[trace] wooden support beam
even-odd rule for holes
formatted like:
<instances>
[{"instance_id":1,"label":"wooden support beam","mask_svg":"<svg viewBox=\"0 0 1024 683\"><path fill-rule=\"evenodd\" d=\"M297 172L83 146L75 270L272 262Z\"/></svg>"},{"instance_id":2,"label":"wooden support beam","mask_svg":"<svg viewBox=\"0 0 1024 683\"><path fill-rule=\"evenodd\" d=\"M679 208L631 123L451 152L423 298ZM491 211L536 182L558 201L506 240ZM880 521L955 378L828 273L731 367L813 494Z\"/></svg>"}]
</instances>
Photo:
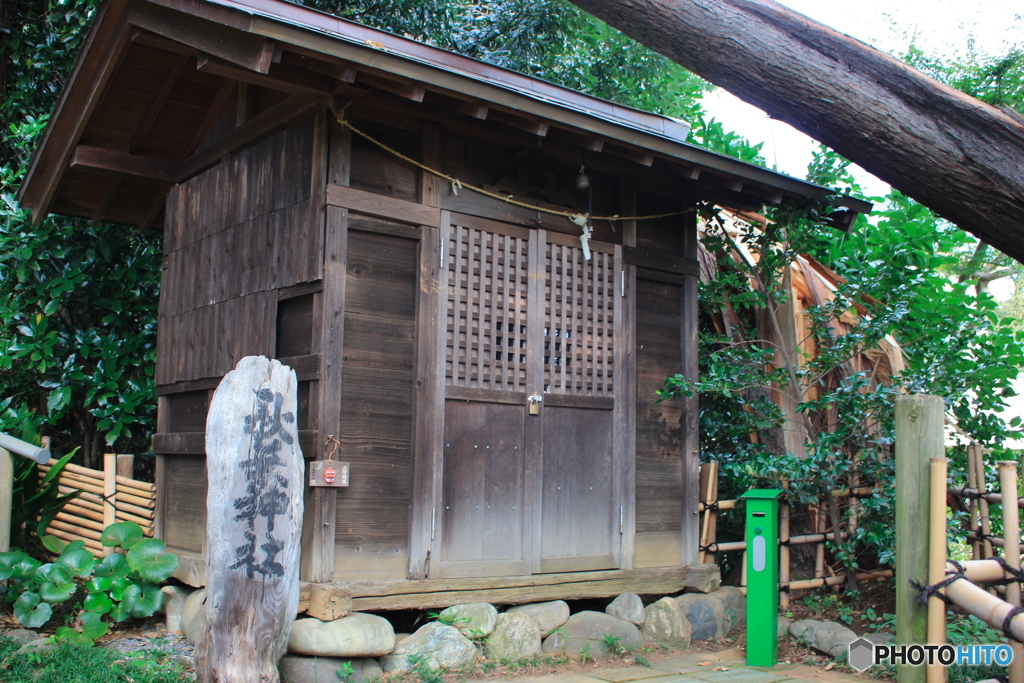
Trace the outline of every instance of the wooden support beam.
<instances>
[{"instance_id":1,"label":"wooden support beam","mask_svg":"<svg viewBox=\"0 0 1024 683\"><path fill-rule=\"evenodd\" d=\"M187 45L195 50L213 55L220 59L258 73L267 73L272 61L274 50L274 42L262 36L253 34L153 4L146 3L133 6L129 16L129 23L173 41Z\"/></svg>"},{"instance_id":2,"label":"wooden support beam","mask_svg":"<svg viewBox=\"0 0 1024 683\"><path fill-rule=\"evenodd\" d=\"M201 145L221 114L230 99L232 94L237 92L236 83L230 80L225 80L216 93L202 121L195 131L191 139L183 151L183 159L191 156Z\"/></svg>"},{"instance_id":3,"label":"wooden support beam","mask_svg":"<svg viewBox=\"0 0 1024 683\"><path fill-rule=\"evenodd\" d=\"M169 188L165 186L158 190L143 221L139 225L140 231L144 233L152 229L156 220L164 209L166 200L166 194Z\"/></svg>"},{"instance_id":4,"label":"wooden support beam","mask_svg":"<svg viewBox=\"0 0 1024 683\"><path fill-rule=\"evenodd\" d=\"M206 145L181 164L180 179L184 180L204 170L225 155L273 132L291 122L323 106L326 100L321 98L317 99L293 95L260 114L228 134Z\"/></svg>"},{"instance_id":5,"label":"wooden support beam","mask_svg":"<svg viewBox=\"0 0 1024 683\"><path fill-rule=\"evenodd\" d=\"M545 137L549 129L549 123L525 116L521 116L498 110L492 110L490 118L501 123L527 132L540 137Z\"/></svg>"},{"instance_id":6,"label":"wooden support beam","mask_svg":"<svg viewBox=\"0 0 1024 683\"><path fill-rule=\"evenodd\" d=\"M306 54L294 52L290 49L283 52L280 63L318 73L348 84L355 83L358 72L352 65L338 61L329 61Z\"/></svg>"},{"instance_id":7,"label":"wooden support beam","mask_svg":"<svg viewBox=\"0 0 1024 683\"><path fill-rule=\"evenodd\" d=\"M695 259L676 256L667 253L626 246L623 251L624 263L635 265L652 270L658 270L680 275L699 276L699 262Z\"/></svg>"},{"instance_id":8,"label":"wooden support beam","mask_svg":"<svg viewBox=\"0 0 1024 683\"><path fill-rule=\"evenodd\" d=\"M604 151L619 157L639 164L648 167L652 166L654 159L653 153L647 150L633 148L629 148L617 145L610 145L605 147Z\"/></svg>"},{"instance_id":9,"label":"wooden support beam","mask_svg":"<svg viewBox=\"0 0 1024 683\"><path fill-rule=\"evenodd\" d=\"M174 163L139 155L91 146L79 145L75 150L70 165L72 167L82 167L97 170L108 171L128 176L139 177L160 180L168 182L176 182L178 178L178 167Z\"/></svg>"},{"instance_id":10,"label":"wooden support beam","mask_svg":"<svg viewBox=\"0 0 1024 683\"><path fill-rule=\"evenodd\" d=\"M360 71L357 77L360 83L383 90L415 102L422 102L425 95L425 89L410 80L385 77L376 74Z\"/></svg>"},{"instance_id":11,"label":"wooden support beam","mask_svg":"<svg viewBox=\"0 0 1024 683\"><path fill-rule=\"evenodd\" d=\"M166 101L176 85L180 76L188 61L189 57L185 55L179 55L165 79L161 89L154 98L133 136L129 144L129 153L136 154L155 123Z\"/></svg>"},{"instance_id":12,"label":"wooden support beam","mask_svg":"<svg viewBox=\"0 0 1024 683\"><path fill-rule=\"evenodd\" d=\"M94 227L99 225L103 220L113 202L114 199L122 184L122 179L119 175L112 178L112 179L100 203L91 217L91 223Z\"/></svg>"},{"instance_id":13,"label":"wooden support beam","mask_svg":"<svg viewBox=\"0 0 1024 683\"><path fill-rule=\"evenodd\" d=\"M280 64L271 64L268 70L262 73L248 70L218 59L207 53L200 53L197 62L197 69L202 72L217 75L230 79L293 94L314 97L330 95L335 87L333 79L301 68Z\"/></svg>"},{"instance_id":14,"label":"wooden support beam","mask_svg":"<svg viewBox=\"0 0 1024 683\"><path fill-rule=\"evenodd\" d=\"M458 111L471 117L480 120L486 120L489 113L489 107L482 104L468 101L461 101L458 106Z\"/></svg>"}]
</instances>

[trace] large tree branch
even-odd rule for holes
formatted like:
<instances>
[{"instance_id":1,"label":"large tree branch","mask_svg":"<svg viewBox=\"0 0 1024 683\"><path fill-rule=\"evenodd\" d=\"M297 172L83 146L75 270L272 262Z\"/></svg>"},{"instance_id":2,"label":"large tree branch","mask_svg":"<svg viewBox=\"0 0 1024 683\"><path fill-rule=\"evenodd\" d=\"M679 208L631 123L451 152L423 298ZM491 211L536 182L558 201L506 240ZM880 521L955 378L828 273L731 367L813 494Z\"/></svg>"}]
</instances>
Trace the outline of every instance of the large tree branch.
<instances>
[{"instance_id":1,"label":"large tree branch","mask_svg":"<svg viewBox=\"0 0 1024 683\"><path fill-rule=\"evenodd\" d=\"M770 0L572 0L576 4L694 72L822 142L977 237L1024 263L1024 121L947 87L867 45L813 21Z\"/></svg>"}]
</instances>

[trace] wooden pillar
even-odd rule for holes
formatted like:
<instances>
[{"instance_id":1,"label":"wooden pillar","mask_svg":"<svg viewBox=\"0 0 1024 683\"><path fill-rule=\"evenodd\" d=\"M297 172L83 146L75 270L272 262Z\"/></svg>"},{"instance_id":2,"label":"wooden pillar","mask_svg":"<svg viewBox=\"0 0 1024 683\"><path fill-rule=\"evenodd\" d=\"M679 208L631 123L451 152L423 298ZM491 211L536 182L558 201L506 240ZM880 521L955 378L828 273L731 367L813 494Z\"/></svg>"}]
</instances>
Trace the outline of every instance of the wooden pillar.
<instances>
[{"instance_id":1,"label":"wooden pillar","mask_svg":"<svg viewBox=\"0 0 1024 683\"><path fill-rule=\"evenodd\" d=\"M118 454L116 464L116 475L122 477L132 479L134 472L134 460L135 456L132 454Z\"/></svg>"},{"instance_id":2,"label":"wooden pillar","mask_svg":"<svg viewBox=\"0 0 1024 683\"><path fill-rule=\"evenodd\" d=\"M326 205L326 182L345 186L349 184L351 157L351 135L349 130L323 116L317 116L314 132L314 160L311 184L311 195L316 205L316 220L322 222L324 238L323 288L321 299L320 337L318 344L320 355L320 442L317 452L309 455L320 460L327 459L336 446L333 439L340 436L345 289L347 265L347 242L348 210ZM308 511L303 530L302 579L311 582L330 582L334 574L337 504L338 489L331 487L316 487L309 491Z\"/></svg>"},{"instance_id":3,"label":"wooden pillar","mask_svg":"<svg viewBox=\"0 0 1024 683\"><path fill-rule=\"evenodd\" d=\"M943 428L944 424L944 403L940 397L924 395L910 395L897 398L896 405L896 542L897 564L896 590L897 644L904 645L925 643L927 636L927 608L917 603L917 594L910 581L926 585L928 578L928 516L930 501L930 458L944 456ZM901 683L923 683L926 679L926 668L903 665L898 668L898 678Z\"/></svg>"},{"instance_id":4,"label":"wooden pillar","mask_svg":"<svg viewBox=\"0 0 1024 683\"><path fill-rule=\"evenodd\" d=\"M700 531L698 501L699 497L699 477L698 398L695 391L692 397L682 397L683 411L681 419L682 434L683 482L682 556L681 563L687 565L697 564L699 552ZM696 381L698 377L698 294L699 278L695 275L686 275L681 294L681 330L682 376L691 381ZM682 234L682 257L696 262L698 256L697 223L696 214L686 214L683 219Z\"/></svg>"}]
</instances>

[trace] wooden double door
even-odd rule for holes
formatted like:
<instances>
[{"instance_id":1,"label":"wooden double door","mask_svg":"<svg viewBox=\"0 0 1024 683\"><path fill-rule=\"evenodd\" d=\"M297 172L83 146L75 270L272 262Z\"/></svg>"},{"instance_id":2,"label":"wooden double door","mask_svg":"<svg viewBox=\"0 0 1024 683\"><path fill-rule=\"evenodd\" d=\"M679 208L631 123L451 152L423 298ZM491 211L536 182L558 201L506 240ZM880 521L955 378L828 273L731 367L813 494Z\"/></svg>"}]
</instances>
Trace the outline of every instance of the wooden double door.
<instances>
[{"instance_id":1,"label":"wooden double door","mask_svg":"<svg viewBox=\"0 0 1024 683\"><path fill-rule=\"evenodd\" d=\"M619 568L624 500L620 475L623 455L621 388L622 304L624 293L621 247L591 242L588 261L577 237L448 213L441 231L439 350L443 355L443 371L437 372L439 400L443 396L443 429L433 454L437 485L433 527L431 575L442 577L496 576Z\"/></svg>"}]
</instances>

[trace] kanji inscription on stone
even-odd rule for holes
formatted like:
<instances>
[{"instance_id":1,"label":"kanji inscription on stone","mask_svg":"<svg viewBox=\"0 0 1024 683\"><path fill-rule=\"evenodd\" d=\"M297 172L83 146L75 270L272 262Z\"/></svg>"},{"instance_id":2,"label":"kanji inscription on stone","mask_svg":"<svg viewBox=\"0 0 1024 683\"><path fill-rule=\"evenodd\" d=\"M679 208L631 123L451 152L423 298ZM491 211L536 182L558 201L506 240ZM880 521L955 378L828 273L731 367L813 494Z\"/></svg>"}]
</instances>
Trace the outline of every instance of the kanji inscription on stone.
<instances>
[{"instance_id":1,"label":"kanji inscription on stone","mask_svg":"<svg viewBox=\"0 0 1024 683\"><path fill-rule=\"evenodd\" d=\"M197 646L197 675L200 681L278 681L277 662L286 650L288 635L298 607L298 576L304 488L304 465L297 438L297 383L294 371L277 361L261 357L246 357L222 380L211 401L206 434L208 492L207 499L207 624Z\"/></svg>"}]
</instances>

